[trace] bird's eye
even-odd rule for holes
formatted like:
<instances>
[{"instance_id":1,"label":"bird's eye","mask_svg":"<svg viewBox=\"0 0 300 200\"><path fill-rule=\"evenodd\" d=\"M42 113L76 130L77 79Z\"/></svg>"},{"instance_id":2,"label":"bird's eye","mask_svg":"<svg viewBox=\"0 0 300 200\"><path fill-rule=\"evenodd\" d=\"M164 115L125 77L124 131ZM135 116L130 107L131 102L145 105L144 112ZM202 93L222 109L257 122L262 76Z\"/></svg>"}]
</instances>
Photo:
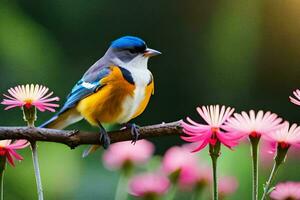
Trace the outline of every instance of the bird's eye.
<instances>
[{"instance_id":1,"label":"bird's eye","mask_svg":"<svg viewBox=\"0 0 300 200\"><path fill-rule=\"evenodd\" d=\"M135 54L136 52L136 50L134 49L129 49L129 51L131 54Z\"/></svg>"}]
</instances>

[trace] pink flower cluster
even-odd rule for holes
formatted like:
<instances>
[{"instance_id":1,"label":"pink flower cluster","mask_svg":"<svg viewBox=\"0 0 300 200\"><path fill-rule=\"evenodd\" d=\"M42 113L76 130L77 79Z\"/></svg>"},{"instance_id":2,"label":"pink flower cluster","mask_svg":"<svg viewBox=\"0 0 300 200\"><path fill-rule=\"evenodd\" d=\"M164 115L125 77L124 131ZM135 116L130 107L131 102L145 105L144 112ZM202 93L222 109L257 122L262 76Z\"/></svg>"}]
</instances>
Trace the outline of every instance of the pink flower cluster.
<instances>
[{"instance_id":1,"label":"pink flower cluster","mask_svg":"<svg viewBox=\"0 0 300 200\"><path fill-rule=\"evenodd\" d=\"M176 175L179 188L185 191L190 191L199 186L204 187L210 186L212 183L211 171L206 162L199 159L198 155L191 153L191 149L193 145L185 145L183 146L174 146L167 150L162 160L161 168L152 172L141 173L133 176L129 182L129 193L135 196L152 199L163 195L167 193L171 184L173 175ZM129 142L123 142L112 144L106 152L104 152L103 159L105 166L109 169L119 169L123 167L128 163L130 163L134 166L138 166L146 163L153 154L154 148L153 144L146 140L142 140L133 145ZM224 184L220 184L220 194L227 196L234 192L237 188L237 181L233 178L224 177L220 179Z\"/></svg>"},{"instance_id":2,"label":"pink flower cluster","mask_svg":"<svg viewBox=\"0 0 300 200\"><path fill-rule=\"evenodd\" d=\"M256 112L252 110L248 112L234 113L234 108L216 105L211 105L207 106L198 107L197 110L200 116L205 123L196 122L188 117L187 116L186 121L181 122L185 135L180 137L185 141L190 142L197 143L198 147L194 149L194 152L201 150L209 144L209 151L213 161L213 165L220 153L220 144L222 144L230 149L238 144L242 139L247 138L250 140L253 154L253 166L255 167L255 161L257 166L257 151L259 142L262 137L264 144L264 151L266 151L265 147L269 146L268 152L276 152L274 159L275 160L274 164L276 171L279 165L285 161L287 152L290 147L300 147L300 126L284 121L275 113L260 111ZM295 97L290 97L290 101L296 105L300 105L300 90L296 90L294 93ZM263 196L264 199L267 192L270 187L271 181L269 181L266 185ZM253 171L254 176L253 183L255 187L257 173L255 173L255 168ZM275 173L271 173L269 180L272 180ZM285 199L298 199L300 198L289 197ZM254 192L253 196L257 195L254 188ZM222 192L218 191L221 197ZM214 175L216 174L214 170ZM220 185L222 185L220 180Z\"/></svg>"},{"instance_id":3,"label":"pink flower cluster","mask_svg":"<svg viewBox=\"0 0 300 200\"><path fill-rule=\"evenodd\" d=\"M204 106L197 109L198 113L204 120L206 124L198 123L187 117L187 122L182 122L183 130L187 135L181 137L188 142L194 142L198 144L194 151L198 151L209 145L213 146L218 142L230 148L236 145L244 138L262 138L266 141L271 143L273 147L287 148L300 145L300 128L295 124L290 125L287 121L282 123L282 119L273 113L260 111L256 112L252 110L248 112L234 113L234 109L217 105L213 106ZM163 158L162 167L162 172L170 177L177 175L179 186L183 189L190 189L201 184L208 185L211 183L210 170L199 165L202 162L192 153L190 147L173 147L168 150ZM136 151L129 151L116 146L116 148L122 150L116 151L115 156L107 156L106 160L122 159L122 161L112 162L111 167L121 166L128 161L137 164L135 156ZM158 195L162 195L165 191L161 192L156 189L157 185L153 183L153 188L150 189L151 181L147 182L150 185L145 185L146 190L141 192L140 188L135 188L136 185L140 186L147 183L142 181L141 178L137 178L131 186L131 190L133 194L140 195L153 194L156 190ZM230 195L237 187L237 183L235 179L226 178L228 179L221 179L219 189L220 196ZM147 151L147 145L141 145L144 147L140 151ZM160 174L151 174L154 176L159 176L163 179L164 176ZM152 155L146 153L143 155L149 155L148 158ZM149 174L144 176L149 178Z\"/></svg>"},{"instance_id":4,"label":"pink flower cluster","mask_svg":"<svg viewBox=\"0 0 300 200\"><path fill-rule=\"evenodd\" d=\"M178 179L177 181L179 185L180 189L185 190L183 191L189 190L189 191L197 187L204 187L211 186L212 183L211 170L205 161L199 159L199 157L195 154L191 153L191 149L192 149L194 145L185 145L180 147L179 146L171 147L165 154L162 163L162 167L164 172L170 176L174 173L178 173ZM221 177L220 180L219 190L219 194L225 197L230 195L235 192L238 186L237 180L233 177Z\"/></svg>"},{"instance_id":5,"label":"pink flower cluster","mask_svg":"<svg viewBox=\"0 0 300 200\"><path fill-rule=\"evenodd\" d=\"M217 140L224 145L231 148L237 145L241 139L246 137L253 138L262 138L272 143L274 147L279 145L283 148L288 148L291 146L300 146L300 127L295 124L290 125L287 121L282 123L282 119L277 116L279 115L269 112L258 111L256 114L252 109L248 113L244 112L238 113L234 113L232 108L227 108L224 106L214 105L216 106L210 106L199 108L197 110L200 116L204 119L207 124L198 123L187 117L186 122L182 122L183 131L188 136L182 136L182 139L186 141L199 143L199 146L193 151L199 151L209 144L214 146Z\"/></svg>"}]
</instances>

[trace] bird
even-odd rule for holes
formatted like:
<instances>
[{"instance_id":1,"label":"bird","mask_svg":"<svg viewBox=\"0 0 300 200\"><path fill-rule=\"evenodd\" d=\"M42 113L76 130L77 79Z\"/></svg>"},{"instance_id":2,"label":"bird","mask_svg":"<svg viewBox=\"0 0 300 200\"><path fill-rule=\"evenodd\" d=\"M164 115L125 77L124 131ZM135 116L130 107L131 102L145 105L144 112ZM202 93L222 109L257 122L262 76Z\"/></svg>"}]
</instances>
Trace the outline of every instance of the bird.
<instances>
[{"instance_id":1,"label":"bird","mask_svg":"<svg viewBox=\"0 0 300 200\"><path fill-rule=\"evenodd\" d=\"M105 54L88 69L72 89L61 109L51 118L39 127L44 128L63 129L68 126L84 119L91 125L99 128L99 140L104 149L108 148L110 144L110 138L103 124L120 124L130 129L133 137L132 142L134 143L138 140L139 132L139 127L133 123L129 123L131 120L143 113L151 97L154 93L154 81L153 76L148 67L148 61L150 57L156 56L162 53L158 51L147 47L144 40L135 36L124 36L112 41ZM91 145L83 154L84 157L95 151L100 145Z\"/></svg>"}]
</instances>

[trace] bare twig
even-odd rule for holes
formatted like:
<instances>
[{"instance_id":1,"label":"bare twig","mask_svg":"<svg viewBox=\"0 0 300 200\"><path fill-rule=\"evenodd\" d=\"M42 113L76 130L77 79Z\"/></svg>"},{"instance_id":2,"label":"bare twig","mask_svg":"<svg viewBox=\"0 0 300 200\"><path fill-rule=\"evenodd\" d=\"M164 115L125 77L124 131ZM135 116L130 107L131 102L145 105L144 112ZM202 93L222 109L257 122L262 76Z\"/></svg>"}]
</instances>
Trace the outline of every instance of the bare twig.
<instances>
[{"instance_id":1,"label":"bare twig","mask_svg":"<svg viewBox=\"0 0 300 200\"><path fill-rule=\"evenodd\" d=\"M29 141L42 141L51 142L62 143L69 146L70 148L74 148L80 145L85 144L99 144L99 133L93 132L89 132L73 130L62 130L39 128L17 127L0 127L0 140L9 139L25 139ZM140 134L139 138L141 139L160 136L175 135L179 135L183 133L179 121L159 124L155 125L145 126L140 128ZM129 130L125 129L127 130L122 130L109 132L110 138L112 143L123 141L132 140L132 136Z\"/></svg>"}]
</instances>

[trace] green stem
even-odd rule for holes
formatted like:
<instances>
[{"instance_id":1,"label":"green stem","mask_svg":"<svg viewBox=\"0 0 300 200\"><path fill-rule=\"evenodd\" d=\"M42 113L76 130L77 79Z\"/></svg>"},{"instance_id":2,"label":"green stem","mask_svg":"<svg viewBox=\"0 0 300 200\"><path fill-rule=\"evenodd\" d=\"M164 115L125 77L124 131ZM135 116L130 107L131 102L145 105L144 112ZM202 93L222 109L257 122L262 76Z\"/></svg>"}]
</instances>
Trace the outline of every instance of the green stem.
<instances>
[{"instance_id":1,"label":"green stem","mask_svg":"<svg viewBox=\"0 0 300 200\"><path fill-rule=\"evenodd\" d=\"M257 200L258 198L258 157L259 143L260 137L253 137L249 136L250 141L251 145L252 163L252 198L253 200Z\"/></svg>"},{"instance_id":2,"label":"green stem","mask_svg":"<svg viewBox=\"0 0 300 200\"><path fill-rule=\"evenodd\" d=\"M220 148L221 146L220 141L217 140L216 144L214 145L210 144L209 147L209 151L211 158L212 162L213 174L213 200L218 200L218 183L217 166L217 160L220 154Z\"/></svg>"},{"instance_id":3,"label":"green stem","mask_svg":"<svg viewBox=\"0 0 300 200\"><path fill-rule=\"evenodd\" d=\"M41 200L45 199L43 197L43 193L41 177L40 172L38 158L37 147L36 142L31 142L32 157L34 170L36 180L38 196L38 200Z\"/></svg>"},{"instance_id":4,"label":"green stem","mask_svg":"<svg viewBox=\"0 0 300 200\"><path fill-rule=\"evenodd\" d=\"M168 193L165 198L165 200L174 200L177 192L177 182L173 182L173 183Z\"/></svg>"},{"instance_id":5,"label":"green stem","mask_svg":"<svg viewBox=\"0 0 300 200\"><path fill-rule=\"evenodd\" d=\"M178 170L177 170L169 175L170 183L171 181L171 186L168 192L164 197L163 199L166 200L173 200L175 197L177 192L177 188L180 174L181 173L181 169L180 169Z\"/></svg>"},{"instance_id":6,"label":"green stem","mask_svg":"<svg viewBox=\"0 0 300 200\"><path fill-rule=\"evenodd\" d=\"M33 106L32 106L29 108L28 108L24 106L23 109L23 117L29 127L34 127L34 122L35 122L37 118L36 113L36 108Z\"/></svg>"},{"instance_id":7,"label":"green stem","mask_svg":"<svg viewBox=\"0 0 300 200\"><path fill-rule=\"evenodd\" d=\"M274 164L271 172L269 178L264 187L264 190L261 200L265 200L270 188L271 184L273 181L278 170L279 166L280 165L277 165L276 161Z\"/></svg>"},{"instance_id":8,"label":"green stem","mask_svg":"<svg viewBox=\"0 0 300 200\"><path fill-rule=\"evenodd\" d=\"M200 200L202 195L202 192L204 187L201 183L201 185L197 185L195 188L194 193L191 199L194 200Z\"/></svg>"},{"instance_id":9,"label":"green stem","mask_svg":"<svg viewBox=\"0 0 300 200\"><path fill-rule=\"evenodd\" d=\"M287 152L289 148L289 144L288 146L283 147L279 144L277 144L277 152L274 160L275 160L272 170L270 174L269 178L264 187L264 191L261 200L265 200L270 191L269 192L272 183L276 175L281 164L283 164L285 161Z\"/></svg>"},{"instance_id":10,"label":"green stem","mask_svg":"<svg viewBox=\"0 0 300 200\"><path fill-rule=\"evenodd\" d=\"M144 198L143 196L143 200L159 200L160 199L158 195L152 194L148 195L147 194Z\"/></svg>"},{"instance_id":11,"label":"green stem","mask_svg":"<svg viewBox=\"0 0 300 200\"><path fill-rule=\"evenodd\" d=\"M119 179L116 192L115 199L116 200L126 200L127 198L127 194L125 190L123 189L126 188L127 181L124 175L121 174L119 178Z\"/></svg>"},{"instance_id":12,"label":"green stem","mask_svg":"<svg viewBox=\"0 0 300 200\"><path fill-rule=\"evenodd\" d=\"M43 193L41 177L40 172L38 159L37 146L35 141L31 141L31 143L32 157L34 170L36 181L38 196L38 200L43 200ZM37 117L36 112L36 108L35 106L31 106L29 107L23 106L23 117L24 119L27 123L28 127L34 127L34 122L36 121Z\"/></svg>"},{"instance_id":13,"label":"green stem","mask_svg":"<svg viewBox=\"0 0 300 200\"><path fill-rule=\"evenodd\" d=\"M3 200L4 198L4 187L3 189L4 185L4 172L6 164L6 156L1 156L0 159L0 192L1 190L0 199Z\"/></svg>"},{"instance_id":14,"label":"green stem","mask_svg":"<svg viewBox=\"0 0 300 200\"><path fill-rule=\"evenodd\" d=\"M213 173L213 200L218 200L218 183L217 168L217 157L212 157L212 161Z\"/></svg>"},{"instance_id":15,"label":"green stem","mask_svg":"<svg viewBox=\"0 0 300 200\"><path fill-rule=\"evenodd\" d=\"M121 172L117 186L115 197L115 200L126 200L128 198L128 194L127 190L128 180L131 175L133 171L133 167L130 163L126 163L121 170Z\"/></svg>"}]
</instances>

